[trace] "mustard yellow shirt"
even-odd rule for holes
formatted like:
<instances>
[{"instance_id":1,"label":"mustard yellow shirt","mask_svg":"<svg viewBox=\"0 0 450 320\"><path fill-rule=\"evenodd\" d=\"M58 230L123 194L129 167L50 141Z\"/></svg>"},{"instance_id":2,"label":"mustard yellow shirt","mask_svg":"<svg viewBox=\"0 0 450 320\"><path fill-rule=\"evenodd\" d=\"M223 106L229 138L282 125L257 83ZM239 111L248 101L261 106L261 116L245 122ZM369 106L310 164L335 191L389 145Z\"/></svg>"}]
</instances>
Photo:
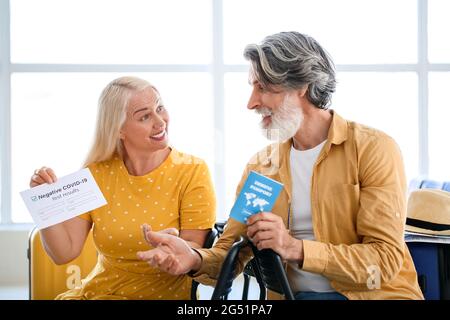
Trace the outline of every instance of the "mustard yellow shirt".
<instances>
[{"instance_id":1,"label":"mustard yellow shirt","mask_svg":"<svg viewBox=\"0 0 450 320\"><path fill-rule=\"evenodd\" d=\"M147 222L155 231L173 227L179 230L190 229L211 229L214 224L216 203L214 190L207 165L200 159L172 149L170 155L158 168L143 176L130 176L122 160L117 157L108 161L93 164L89 167L108 204L80 217L93 222L93 235L98 254L98 262L96 266L79 287L60 294L59 299L190 299L191 279L186 276L171 276L137 259L136 252L151 249L142 236L141 225Z\"/></svg>"},{"instance_id":2,"label":"mustard yellow shirt","mask_svg":"<svg viewBox=\"0 0 450 320\"><path fill-rule=\"evenodd\" d=\"M327 140L314 166L311 182L311 202L313 226L315 241L303 240L304 259L301 268L305 271L321 274L329 279L333 288L350 299L423 299L412 258L404 240L404 230L406 218L406 181L401 153L394 140L382 132L344 119L334 112ZM250 171L254 170L284 184L284 188L274 206L272 212L282 217L287 229L291 224L291 202L292 186L290 174L290 154L292 140L279 144L274 144L255 155L248 164L237 190L239 193ZM199 281L211 284L217 277L222 262L232 243L241 235L246 235L247 226L230 218L224 233L212 249L198 249L203 259L202 267L195 275ZM251 255L249 250L243 250L240 262L241 270ZM374 282L375 270L378 274L379 282ZM276 294L269 292L270 297L275 298Z\"/></svg>"}]
</instances>

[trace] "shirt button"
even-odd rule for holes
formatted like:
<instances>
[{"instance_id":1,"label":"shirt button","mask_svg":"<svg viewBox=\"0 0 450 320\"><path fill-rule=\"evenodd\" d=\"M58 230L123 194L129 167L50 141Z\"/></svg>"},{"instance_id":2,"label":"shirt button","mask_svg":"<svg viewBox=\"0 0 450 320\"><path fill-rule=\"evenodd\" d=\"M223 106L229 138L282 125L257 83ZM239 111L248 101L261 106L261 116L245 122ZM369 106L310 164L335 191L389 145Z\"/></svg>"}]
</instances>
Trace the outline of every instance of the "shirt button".
<instances>
[{"instance_id":1,"label":"shirt button","mask_svg":"<svg viewBox=\"0 0 450 320\"><path fill-rule=\"evenodd\" d=\"M398 212L395 213L395 214L398 219L400 217L400 213Z\"/></svg>"}]
</instances>

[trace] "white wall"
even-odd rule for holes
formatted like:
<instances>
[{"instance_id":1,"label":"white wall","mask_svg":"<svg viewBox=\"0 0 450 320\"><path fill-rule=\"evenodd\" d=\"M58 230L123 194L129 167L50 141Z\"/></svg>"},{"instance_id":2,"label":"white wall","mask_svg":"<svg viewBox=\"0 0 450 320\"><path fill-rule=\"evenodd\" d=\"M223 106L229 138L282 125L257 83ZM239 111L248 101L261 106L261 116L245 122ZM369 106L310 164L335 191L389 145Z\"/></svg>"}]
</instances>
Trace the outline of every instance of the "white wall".
<instances>
[{"instance_id":1,"label":"white wall","mask_svg":"<svg viewBox=\"0 0 450 320\"><path fill-rule=\"evenodd\" d=\"M0 286L28 286L28 262L27 258L28 236L31 227L19 227L12 230L6 230L0 226Z\"/></svg>"}]
</instances>

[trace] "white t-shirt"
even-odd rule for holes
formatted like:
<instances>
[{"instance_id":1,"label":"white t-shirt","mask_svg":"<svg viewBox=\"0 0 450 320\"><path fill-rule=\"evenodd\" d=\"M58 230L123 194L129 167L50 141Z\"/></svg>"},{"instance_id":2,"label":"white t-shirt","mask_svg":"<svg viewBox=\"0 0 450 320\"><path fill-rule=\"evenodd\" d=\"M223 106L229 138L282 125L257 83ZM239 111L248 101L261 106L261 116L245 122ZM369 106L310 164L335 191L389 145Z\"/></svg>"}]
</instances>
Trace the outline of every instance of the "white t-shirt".
<instances>
[{"instance_id":1,"label":"white t-shirt","mask_svg":"<svg viewBox=\"0 0 450 320\"><path fill-rule=\"evenodd\" d=\"M292 183L292 197L291 210L292 218L291 233L293 237L300 239L315 240L313 230L311 208L311 180L314 166L319 155L326 141L326 140L313 148L301 151L295 149L292 145L290 156L290 167ZM334 292L335 290L331 287L328 279L321 275L304 271L298 268L298 263L288 263L287 273L290 285L294 292L302 291L325 292Z\"/></svg>"}]
</instances>

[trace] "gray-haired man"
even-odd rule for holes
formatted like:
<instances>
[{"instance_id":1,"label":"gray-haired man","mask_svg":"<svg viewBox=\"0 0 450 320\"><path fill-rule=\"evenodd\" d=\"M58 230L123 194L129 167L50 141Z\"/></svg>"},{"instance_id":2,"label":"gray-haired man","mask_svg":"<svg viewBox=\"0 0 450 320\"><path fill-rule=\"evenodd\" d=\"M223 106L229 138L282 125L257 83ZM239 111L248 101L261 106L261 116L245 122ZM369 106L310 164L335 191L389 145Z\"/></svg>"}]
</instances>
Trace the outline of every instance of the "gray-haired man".
<instances>
[{"instance_id":1,"label":"gray-haired man","mask_svg":"<svg viewBox=\"0 0 450 320\"><path fill-rule=\"evenodd\" d=\"M287 264L289 282L298 299L423 299L412 260L403 238L403 233L406 216L405 202L406 184L401 154L394 140L382 132L345 120L328 108L336 85L334 65L328 54L313 38L296 32L284 32L269 36L259 45L247 45L244 55L251 63L249 79L253 89L247 107L263 116L261 124L267 137L278 141L257 154L248 164L237 189L238 194L250 171L254 170L283 183L284 188L271 212L265 212L251 216L245 226L230 217L223 235L212 249L193 250L182 240L173 236L151 232L147 233L148 240L156 249L138 253L139 257L167 272L177 274L192 272L200 279L216 279L223 260L232 243L241 235L249 236L259 249L270 248L277 252ZM250 253L246 251L241 257L241 269Z\"/></svg>"}]
</instances>

